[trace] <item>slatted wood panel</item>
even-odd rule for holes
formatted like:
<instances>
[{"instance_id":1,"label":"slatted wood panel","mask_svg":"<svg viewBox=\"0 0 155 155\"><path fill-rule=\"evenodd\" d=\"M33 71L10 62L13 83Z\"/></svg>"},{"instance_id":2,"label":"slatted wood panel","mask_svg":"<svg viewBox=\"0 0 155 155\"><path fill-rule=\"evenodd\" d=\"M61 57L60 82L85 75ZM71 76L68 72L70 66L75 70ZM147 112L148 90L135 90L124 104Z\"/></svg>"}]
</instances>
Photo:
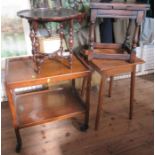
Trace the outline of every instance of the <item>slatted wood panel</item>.
<instances>
[{"instance_id":1,"label":"slatted wood panel","mask_svg":"<svg viewBox=\"0 0 155 155\"><path fill-rule=\"evenodd\" d=\"M76 118L72 120L65 120L27 128L21 130L21 135L23 139L23 148L20 154L25 155L91 155L153 155L153 82L152 78L142 77L138 77L136 83L136 88L135 95L136 97L134 111L134 117L132 121L128 120L129 86L129 79L114 81L112 96L112 98L105 97L106 102L103 106L103 110L100 127L98 131L94 130L95 117L97 97L97 89L92 89L91 101L90 126L89 130L85 133L81 133L77 128L79 123L83 120L77 120ZM2 155L17 155L14 151L15 144L16 140L15 138L14 131L11 124L11 115L9 111L8 104L2 102ZM108 85L107 83L106 88L107 90Z\"/></svg>"}]
</instances>

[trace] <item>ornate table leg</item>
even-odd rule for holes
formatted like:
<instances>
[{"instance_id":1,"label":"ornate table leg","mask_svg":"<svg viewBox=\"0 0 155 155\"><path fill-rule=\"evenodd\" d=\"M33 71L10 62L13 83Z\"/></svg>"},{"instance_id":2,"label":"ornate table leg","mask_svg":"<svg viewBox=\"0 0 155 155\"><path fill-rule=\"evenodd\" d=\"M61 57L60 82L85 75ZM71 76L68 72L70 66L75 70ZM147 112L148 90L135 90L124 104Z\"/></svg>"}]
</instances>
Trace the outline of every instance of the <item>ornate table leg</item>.
<instances>
[{"instance_id":1,"label":"ornate table leg","mask_svg":"<svg viewBox=\"0 0 155 155\"><path fill-rule=\"evenodd\" d=\"M136 26L134 36L133 44L131 53L130 62L134 62L136 57L136 48L139 40L140 32L140 25L142 24L142 20L143 21L145 16L144 11L139 11L137 17L137 18L135 22L136 22Z\"/></svg>"},{"instance_id":2,"label":"ornate table leg","mask_svg":"<svg viewBox=\"0 0 155 155\"><path fill-rule=\"evenodd\" d=\"M135 61L136 55L136 50L137 44L139 40L140 27L141 26L136 23L136 25L134 37L132 49L130 58L130 62L133 63Z\"/></svg>"},{"instance_id":3,"label":"ornate table leg","mask_svg":"<svg viewBox=\"0 0 155 155\"><path fill-rule=\"evenodd\" d=\"M74 42L73 29L73 20L74 19L70 20L70 24L69 33L69 49L70 55L69 59L70 69L72 69L72 60L73 48Z\"/></svg>"},{"instance_id":4,"label":"ornate table leg","mask_svg":"<svg viewBox=\"0 0 155 155\"><path fill-rule=\"evenodd\" d=\"M135 22L131 19L129 19L129 23L127 29L125 37L125 40L123 44L123 48L125 49L128 48L126 49L131 49L131 45L130 41L131 35L131 28L133 22Z\"/></svg>"},{"instance_id":5,"label":"ornate table leg","mask_svg":"<svg viewBox=\"0 0 155 155\"><path fill-rule=\"evenodd\" d=\"M30 27L30 37L32 44L32 49L33 59L35 66L35 72L37 72L37 74L40 70L40 64L41 64L43 60L41 56L39 54L39 41L37 36L38 26L38 22L34 21L29 21Z\"/></svg>"},{"instance_id":6,"label":"ornate table leg","mask_svg":"<svg viewBox=\"0 0 155 155\"><path fill-rule=\"evenodd\" d=\"M94 31L95 33L95 21L93 21L95 20L91 21L90 32L90 48L91 52L88 56L88 60L91 60L93 57L94 44L95 38L94 33L95 35Z\"/></svg>"},{"instance_id":7,"label":"ornate table leg","mask_svg":"<svg viewBox=\"0 0 155 155\"><path fill-rule=\"evenodd\" d=\"M64 30L63 32L64 27L62 23L60 25L60 37L61 43L60 41L60 46L61 58L63 55L62 56L63 53L63 44L64 34Z\"/></svg>"}]
</instances>

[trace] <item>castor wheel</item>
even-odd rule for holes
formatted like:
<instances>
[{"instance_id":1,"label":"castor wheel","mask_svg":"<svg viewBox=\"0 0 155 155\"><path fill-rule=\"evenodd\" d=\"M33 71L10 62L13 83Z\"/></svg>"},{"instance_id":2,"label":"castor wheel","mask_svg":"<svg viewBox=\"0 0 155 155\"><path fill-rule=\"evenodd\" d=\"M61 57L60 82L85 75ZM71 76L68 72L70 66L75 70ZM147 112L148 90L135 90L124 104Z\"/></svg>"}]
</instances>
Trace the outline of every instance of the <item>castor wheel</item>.
<instances>
[{"instance_id":1,"label":"castor wheel","mask_svg":"<svg viewBox=\"0 0 155 155\"><path fill-rule=\"evenodd\" d=\"M20 153L21 149L21 145L19 144L17 144L16 147L15 151L17 152L15 153Z\"/></svg>"},{"instance_id":2,"label":"castor wheel","mask_svg":"<svg viewBox=\"0 0 155 155\"><path fill-rule=\"evenodd\" d=\"M84 132L87 131L88 127L89 129L88 124L83 124L82 126L81 124L80 131Z\"/></svg>"}]
</instances>

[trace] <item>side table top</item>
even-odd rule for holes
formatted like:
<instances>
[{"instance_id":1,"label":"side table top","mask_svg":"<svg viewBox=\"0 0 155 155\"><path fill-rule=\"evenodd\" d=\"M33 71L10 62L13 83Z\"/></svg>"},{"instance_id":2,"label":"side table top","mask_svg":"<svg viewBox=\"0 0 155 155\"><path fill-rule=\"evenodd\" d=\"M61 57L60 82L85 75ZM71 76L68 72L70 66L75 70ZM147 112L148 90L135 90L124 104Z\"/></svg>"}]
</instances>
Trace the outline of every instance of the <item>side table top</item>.
<instances>
[{"instance_id":1,"label":"side table top","mask_svg":"<svg viewBox=\"0 0 155 155\"><path fill-rule=\"evenodd\" d=\"M125 3L121 2L108 2L110 3L102 2L91 2L90 4L90 8L93 9L98 9L113 10L138 10L136 11L140 10L138 11L143 10L141 11L149 10L150 6L150 5L145 3L131 2L123 2Z\"/></svg>"},{"instance_id":2,"label":"side table top","mask_svg":"<svg viewBox=\"0 0 155 155\"><path fill-rule=\"evenodd\" d=\"M51 21L59 22L63 21L68 20L79 17L82 13L78 12L75 10L65 8L61 8L55 9L57 8L52 9L46 8L39 8L35 9L29 10L24 10L17 12L17 15L20 17L25 18L29 20L45 21L46 22L48 21L51 22L49 21L53 22Z\"/></svg>"},{"instance_id":3,"label":"side table top","mask_svg":"<svg viewBox=\"0 0 155 155\"><path fill-rule=\"evenodd\" d=\"M48 83L49 82L54 83L60 81L70 80L73 79L78 78L89 75L90 71L84 64L74 56L73 57L73 62L72 69L70 69L62 63L55 60L46 60L41 66L40 73L36 73L34 70L34 64L32 58L33 57L28 57L18 58L8 59L6 63L6 84L10 87L15 88L19 87L30 86Z\"/></svg>"}]
</instances>

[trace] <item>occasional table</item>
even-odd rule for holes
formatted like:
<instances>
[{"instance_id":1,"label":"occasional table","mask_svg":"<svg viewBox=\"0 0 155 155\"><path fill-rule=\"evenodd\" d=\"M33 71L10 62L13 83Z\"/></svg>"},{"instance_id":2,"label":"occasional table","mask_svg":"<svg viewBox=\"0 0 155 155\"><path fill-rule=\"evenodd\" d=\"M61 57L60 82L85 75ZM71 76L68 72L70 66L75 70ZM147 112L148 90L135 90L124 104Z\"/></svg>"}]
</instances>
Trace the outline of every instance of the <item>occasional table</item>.
<instances>
[{"instance_id":1,"label":"occasional table","mask_svg":"<svg viewBox=\"0 0 155 155\"><path fill-rule=\"evenodd\" d=\"M81 130L83 131L87 130L88 126L89 118L89 99L90 91L91 73L89 69L86 64L77 57L73 56L73 60L72 69L68 69L62 64L56 61L52 61L48 60L44 63L43 63L39 73L36 73L33 68L33 64L32 57L17 58L9 59L6 63L6 88L9 104L10 110L12 115L13 123L17 140L16 152L20 152L22 144L22 142L19 130L23 128L41 124L52 121L65 119L76 116L80 114L84 114L85 116L83 125L81 126ZM53 87L50 89L42 90L33 92L21 93L16 93L15 89L18 88L33 86L41 85L44 84L52 85L57 86L59 87ZM79 92L75 86L75 78L87 78L87 86L86 99L82 99ZM62 82L63 81L71 81L71 85L66 84L65 86L57 83Z\"/></svg>"},{"instance_id":2,"label":"occasional table","mask_svg":"<svg viewBox=\"0 0 155 155\"><path fill-rule=\"evenodd\" d=\"M94 58L95 59L124 60L126 60L132 63L136 60L136 48L138 44L140 35L140 27L145 17L146 11L149 10L150 6L149 4L138 3L134 3L110 2L108 3L102 2L94 2L90 3L91 12L91 16L90 20L91 24L90 41L90 49L88 53L85 54L88 55L88 59L90 60ZM97 18L101 18L124 19L128 19L129 21L126 32L124 41L122 44L110 43L100 43L96 42L95 37L95 25ZM118 49L116 48L120 48L119 52L115 53L109 53L108 50L104 53L105 54L96 52L95 49ZM131 29L132 25L132 23L135 23L135 27L134 30ZM132 39L131 37L131 31L134 31L134 35Z\"/></svg>"},{"instance_id":3,"label":"occasional table","mask_svg":"<svg viewBox=\"0 0 155 155\"><path fill-rule=\"evenodd\" d=\"M30 25L30 36L32 44L32 49L33 59L35 66L35 71L38 72L40 71L40 67L43 62L44 62L45 58L50 58L48 59L55 58L59 59L59 57L64 58L63 53L64 51L62 42L63 38L68 46L68 48L69 56L65 59L69 65L69 68L72 68L72 52L74 44L73 29L73 23L74 19L76 19L80 18L83 14L74 10L70 9L63 8L59 7L61 8L52 8L54 9L46 8L40 8L29 10L23 10L18 12L17 14L19 17L27 19ZM50 36L52 36L52 33L50 33L50 30L48 30L46 24L50 22L59 22L60 24L60 26L57 33L60 35L61 42L60 49L59 49L53 53L44 53L41 51L40 50L39 39L37 35L38 30L40 25L48 31L49 35ZM69 25L69 30L68 35L69 33L69 38L67 41L64 34L64 23L70 24Z\"/></svg>"},{"instance_id":4,"label":"occasional table","mask_svg":"<svg viewBox=\"0 0 155 155\"><path fill-rule=\"evenodd\" d=\"M134 94L135 82L136 69L136 65L144 63L144 61L136 57L136 48L139 41L140 31L140 27L144 19L146 12L150 6L149 4L133 3L112 2L108 3L97 3L93 2L90 4L91 12L91 19L90 44L90 48L81 52L85 57L88 61L88 64L96 71L101 75L101 79L99 93L97 110L96 114L95 129L98 130L99 126L100 119L102 107L104 103L104 95L106 79L110 76L109 93L109 97L111 97L113 78L115 76L126 73L130 73L131 77L130 89L129 94L130 92L129 113L129 119L132 119L133 113ZM125 40L122 44L114 43L100 43L96 42L95 37L95 24L97 18L112 18L129 19L129 22L126 33ZM131 26L134 21L135 25L134 34L132 41L132 43L130 42ZM86 80L85 79L83 83L84 85ZM117 88L120 89L120 87Z\"/></svg>"}]
</instances>

